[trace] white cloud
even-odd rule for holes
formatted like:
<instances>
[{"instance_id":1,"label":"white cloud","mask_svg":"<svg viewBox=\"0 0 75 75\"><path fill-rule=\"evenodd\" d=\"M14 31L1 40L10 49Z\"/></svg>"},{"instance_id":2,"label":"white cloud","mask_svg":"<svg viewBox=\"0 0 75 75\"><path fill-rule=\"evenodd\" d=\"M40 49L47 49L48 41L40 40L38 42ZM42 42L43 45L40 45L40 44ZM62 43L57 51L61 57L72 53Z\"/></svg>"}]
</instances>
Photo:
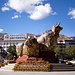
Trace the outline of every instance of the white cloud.
<instances>
[{"instance_id":1,"label":"white cloud","mask_svg":"<svg viewBox=\"0 0 75 75\"><path fill-rule=\"evenodd\" d=\"M42 4L43 0L8 0L8 2L4 4L6 7L9 7L15 10L16 10L16 11L21 13L22 12L28 12L31 13L29 12L35 10L35 4L39 5L37 4Z\"/></svg>"},{"instance_id":2,"label":"white cloud","mask_svg":"<svg viewBox=\"0 0 75 75\"><path fill-rule=\"evenodd\" d=\"M36 7L34 12L30 15L30 18L36 20L42 19L48 16L49 16L50 13L52 13L52 7L51 9L50 4L44 4L46 5L41 5Z\"/></svg>"},{"instance_id":3,"label":"white cloud","mask_svg":"<svg viewBox=\"0 0 75 75\"><path fill-rule=\"evenodd\" d=\"M2 11L6 11L10 9L7 7L2 7L2 9L1 7Z\"/></svg>"},{"instance_id":4,"label":"white cloud","mask_svg":"<svg viewBox=\"0 0 75 75\"><path fill-rule=\"evenodd\" d=\"M13 19L21 17L22 16L16 15L15 15L11 18Z\"/></svg>"},{"instance_id":5,"label":"white cloud","mask_svg":"<svg viewBox=\"0 0 75 75\"><path fill-rule=\"evenodd\" d=\"M53 12L52 15L57 15L57 13L55 12Z\"/></svg>"},{"instance_id":6,"label":"white cloud","mask_svg":"<svg viewBox=\"0 0 75 75\"><path fill-rule=\"evenodd\" d=\"M3 32L3 29L0 29L0 33Z\"/></svg>"},{"instance_id":7,"label":"white cloud","mask_svg":"<svg viewBox=\"0 0 75 75\"><path fill-rule=\"evenodd\" d=\"M75 19L75 9L70 9L68 13L68 15L72 16L71 17L71 19Z\"/></svg>"},{"instance_id":8,"label":"white cloud","mask_svg":"<svg viewBox=\"0 0 75 75\"><path fill-rule=\"evenodd\" d=\"M35 20L43 19L44 18L48 16L52 13L53 13L53 11L50 5L50 4L47 3L43 5L43 2L46 0L8 0L8 2L3 5L5 6L1 8L3 9L5 7L10 9L17 10L15 11L20 13L24 12L29 14L29 18ZM7 8L7 10L8 10L8 9ZM3 11L3 10L2 9L2 11ZM4 9L4 11L5 11L5 10Z\"/></svg>"}]
</instances>

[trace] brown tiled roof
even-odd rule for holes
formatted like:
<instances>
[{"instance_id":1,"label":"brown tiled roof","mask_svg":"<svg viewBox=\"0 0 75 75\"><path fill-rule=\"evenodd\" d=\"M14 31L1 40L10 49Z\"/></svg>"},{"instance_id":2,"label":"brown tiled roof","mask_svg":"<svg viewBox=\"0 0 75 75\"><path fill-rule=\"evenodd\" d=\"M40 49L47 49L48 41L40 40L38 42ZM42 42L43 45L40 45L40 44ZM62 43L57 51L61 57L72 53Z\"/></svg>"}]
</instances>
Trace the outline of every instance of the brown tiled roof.
<instances>
[{"instance_id":1,"label":"brown tiled roof","mask_svg":"<svg viewBox=\"0 0 75 75\"><path fill-rule=\"evenodd\" d=\"M75 40L64 40L70 42L75 42Z\"/></svg>"}]
</instances>

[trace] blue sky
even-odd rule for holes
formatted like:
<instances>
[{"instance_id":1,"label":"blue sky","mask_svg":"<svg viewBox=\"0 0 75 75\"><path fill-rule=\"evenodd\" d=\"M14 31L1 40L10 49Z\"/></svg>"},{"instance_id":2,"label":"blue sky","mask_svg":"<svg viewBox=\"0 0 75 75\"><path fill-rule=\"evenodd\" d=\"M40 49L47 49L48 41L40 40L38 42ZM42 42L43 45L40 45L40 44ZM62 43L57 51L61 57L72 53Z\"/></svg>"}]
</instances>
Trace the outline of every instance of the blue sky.
<instances>
[{"instance_id":1,"label":"blue sky","mask_svg":"<svg viewBox=\"0 0 75 75\"><path fill-rule=\"evenodd\" d=\"M59 22L60 22L60 23L63 28L63 30L59 33L62 34L69 36L75 36L75 0L0 0L0 32L11 34L27 33L38 34L42 34L44 31L52 28L52 26Z\"/></svg>"}]
</instances>

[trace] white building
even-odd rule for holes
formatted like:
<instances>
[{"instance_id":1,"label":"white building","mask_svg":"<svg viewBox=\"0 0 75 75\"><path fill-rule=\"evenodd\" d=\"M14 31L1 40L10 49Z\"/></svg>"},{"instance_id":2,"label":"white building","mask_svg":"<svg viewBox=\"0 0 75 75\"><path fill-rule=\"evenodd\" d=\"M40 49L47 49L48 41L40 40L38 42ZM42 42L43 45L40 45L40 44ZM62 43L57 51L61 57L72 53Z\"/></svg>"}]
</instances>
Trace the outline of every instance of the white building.
<instances>
[{"instance_id":1,"label":"white building","mask_svg":"<svg viewBox=\"0 0 75 75\"><path fill-rule=\"evenodd\" d=\"M23 43L27 37L27 34L4 34L4 40L0 40L0 46L4 48L4 50L8 50L6 49L11 45L17 45L19 43Z\"/></svg>"},{"instance_id":2,"label":"white building","mask_svg":"<svg viewBox=\"0 0 75 75\"><path fill-rule=\"evenodd\" d=\"M25 40L27 38L27 34L8 34L4 35L4 40Z\"/></svg>"},{"instance_id":3,"label":"white building","mask_svg":"<svg viewBox=\"0 0 75 75\"><path fill-rule=\"evenodd\" d=\"M4 50L7 50L8 47L12 45L18 45L16 44L25 42L26 39L30 36L30 37L34 37L36 35L27 33L25 34L4 34L4 36L3 38L2 36L3 40L0 40L0 46L4 48Z\"/></svg>"}]
</instances>

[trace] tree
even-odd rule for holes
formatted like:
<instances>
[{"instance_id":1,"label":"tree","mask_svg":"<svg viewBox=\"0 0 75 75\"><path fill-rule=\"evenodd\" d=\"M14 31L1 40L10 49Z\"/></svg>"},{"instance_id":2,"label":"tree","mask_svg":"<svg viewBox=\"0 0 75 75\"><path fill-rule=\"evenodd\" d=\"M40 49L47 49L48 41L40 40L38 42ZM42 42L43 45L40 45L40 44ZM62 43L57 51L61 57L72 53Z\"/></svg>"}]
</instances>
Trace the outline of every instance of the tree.
<instances>
[{"instance_id":1,"label":"tree","mask_svg":"<svg viewBox=\"0 0 75 75\"><path fill-rule=\"evenodd\" d=\"M63 49L62 51L60 47L61 46L56 46L54 50L54 52L55 52L57 57L63 59L67 58L66 57L66 54Z\"/></svg>"},{"instance_id":2,"label":"tree","mask_svg":"<svg viewBox=\"0 0 75 75\"><path fill-rule=\"evenodd\" d=\"M66 58L70 59L75 58L75 46L66 46L66 49L65 47L64 51L67 55Z\"/></svg>"},{"instance_id":3,"label":"tree","mask_svg":"<svg viewBox=\"0 0 75 75\"><path fill-rule=\"evenodd\" d=\"M7 50L8 54L6 57L6 59L10 60L14 57L18 58L17 57L16 50L16 46L14 44L13 46L9 46Z\"/></svg>"},{"instance_id":4,"label":"tree","mask_svg":"<svg viewBox=\"0 0 75 75\"><path fill-rule=\"evenodd\" d=\"M55 52L57 57L60 58L61 57L60 52L61 54L61 50L59 46L56 46L54 50L54 52Z\"/></svg>"},{"instance_id":5,"label":"tree","mask_svg":"<svg viewBox=\"0 0 75 75\"><path fill-rule=\"evenodd\" d=\"M56 46L54 50L54 51L57 55L60 51L60 47L58 46Z\"/></svg>"}]
</instances>

